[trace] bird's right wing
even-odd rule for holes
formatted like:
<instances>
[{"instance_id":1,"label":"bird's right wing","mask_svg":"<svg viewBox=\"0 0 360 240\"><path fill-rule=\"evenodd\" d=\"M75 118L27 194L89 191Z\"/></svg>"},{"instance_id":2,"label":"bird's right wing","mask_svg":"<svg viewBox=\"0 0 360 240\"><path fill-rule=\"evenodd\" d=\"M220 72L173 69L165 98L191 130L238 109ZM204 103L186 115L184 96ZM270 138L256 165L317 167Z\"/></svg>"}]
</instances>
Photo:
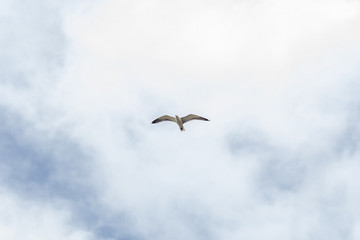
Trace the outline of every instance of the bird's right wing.
<instances>
[{"instance_id":1,"label":"bird's right wing","mask_svg":"<svg viewBox=\"0 0 360 240\"><path fill-rule=\"evenodd\" d=\"M153 121L152 120L152 124L157 123L164 121L171 121L176 122L175 118L168 115L163 115L165 116L162 116L158 118Z\"/></svg>"},{"instance_id":2,"label":"bird's right wing","mask_svg":"<svg viewBox=\"0 0 360 240\"><path fill-rule=\"evenodd\" d=\"M198 120L209 121L208 119L194 114L190 114L186 116L181 118L181 120L183 123L187 122L191 120Z\"/></svg>"}]
</instances>

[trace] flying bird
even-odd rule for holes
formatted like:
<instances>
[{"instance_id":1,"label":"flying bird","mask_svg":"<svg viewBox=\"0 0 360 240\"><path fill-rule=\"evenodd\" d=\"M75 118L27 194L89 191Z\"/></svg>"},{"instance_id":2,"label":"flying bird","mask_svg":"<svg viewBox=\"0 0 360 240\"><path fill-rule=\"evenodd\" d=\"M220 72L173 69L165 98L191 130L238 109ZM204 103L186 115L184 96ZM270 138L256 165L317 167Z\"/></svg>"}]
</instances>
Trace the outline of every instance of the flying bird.
<instances>
[{"instance_id":1,"label":"flying bird","mask_svg":"<svg viewBox=\"0 0 360 240\"><path fill-rule=\"evenodd\" d=\"M177 115L175 115L175 118L171 116L167 115L162 116L158 118L153 121L152 120L152 124L158 123L164 121L171 121L177 123L181 131L183 131L185 130L183 124L189 121L194 120L198 120L209 121L209 120L203 117L194 114L190 114L186 116L181 118Z\"/></svg>"}]
</instances>

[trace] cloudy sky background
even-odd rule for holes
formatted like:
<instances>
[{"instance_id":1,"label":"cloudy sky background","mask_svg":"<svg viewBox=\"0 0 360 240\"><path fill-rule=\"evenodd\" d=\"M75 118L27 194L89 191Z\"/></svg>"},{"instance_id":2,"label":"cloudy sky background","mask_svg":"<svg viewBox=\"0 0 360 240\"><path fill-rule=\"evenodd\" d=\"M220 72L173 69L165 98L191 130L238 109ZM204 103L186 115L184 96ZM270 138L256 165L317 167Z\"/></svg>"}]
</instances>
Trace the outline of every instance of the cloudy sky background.
<instances>
[{"instance_id":1,"label":"cloudy sky background","mask_svg":"<svg viewBox=\"0 0 360 240\"><path fill-rule=\"evenodd\" d=\"M112 0L92 1L0 0L0 239L14 240L43 239L99 240L196 239L360 239L360 161L360 2L355 0L253 1L118 1ZM152 120L163 114L183 115L194 113L209 118L210 122L192 122L185 125L186 132L182 132L172 123L150 124Z\"/></svg>"}]
</instances>

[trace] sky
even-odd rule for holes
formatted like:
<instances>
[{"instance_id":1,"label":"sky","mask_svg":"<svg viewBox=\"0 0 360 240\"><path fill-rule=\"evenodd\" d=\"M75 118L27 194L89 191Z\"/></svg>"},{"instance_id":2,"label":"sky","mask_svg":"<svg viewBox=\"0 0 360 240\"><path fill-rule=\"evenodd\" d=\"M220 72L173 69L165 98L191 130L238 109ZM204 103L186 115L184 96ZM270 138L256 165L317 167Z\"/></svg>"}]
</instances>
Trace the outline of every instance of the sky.
<instances>
[{"instance_id":1,"label":"sky","mask_svg":"<svg viewBox=\"0 0 360 240\"><path fill-rule=\"evenodd\" d=\"M360 239L360 175L360 1L356 0L269 0L265 1L233 0L134 1L96 0L86 1L0 0L0 175L0 239L15 240L176 240L221 239L350 240ZM184 116L191 112L208 118L211 122L193 121L185 124L185 132L180 132L176 124L168 122L151 125L152 120L164 114Z\"/></svg>"}]
</instances>

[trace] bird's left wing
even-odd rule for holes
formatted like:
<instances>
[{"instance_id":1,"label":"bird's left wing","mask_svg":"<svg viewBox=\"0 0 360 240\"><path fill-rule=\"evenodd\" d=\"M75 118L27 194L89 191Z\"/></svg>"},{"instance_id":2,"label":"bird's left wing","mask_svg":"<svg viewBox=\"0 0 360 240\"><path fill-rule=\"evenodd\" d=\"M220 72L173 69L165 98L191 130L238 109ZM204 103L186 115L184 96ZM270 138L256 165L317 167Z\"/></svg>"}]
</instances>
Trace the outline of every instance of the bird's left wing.
<instances>
[{"instance_id":1,"label":"bird's left wing","mask_svg":"<svg viewBox=\"0 0 360 240\"><path fill-rule=\"evenodd\" d=\"M152 124L164 121L171 121L176 122L174 117L172 117L168 115L163 115L165 116L162 116L158 118L153 121L152 120Z\"/></svg>"},{"instance_id":2,"label":"bird's left wing","mask_svg":"<svg viewBox=\"0 0 360 240\"><path fill-rule=\"evenodd\" d=\"M194 114L190 114L186 116L181 118L182 123L183 123L193 120L198 120L209 121L208 119Z\"/></svg>"}]
</instances>

